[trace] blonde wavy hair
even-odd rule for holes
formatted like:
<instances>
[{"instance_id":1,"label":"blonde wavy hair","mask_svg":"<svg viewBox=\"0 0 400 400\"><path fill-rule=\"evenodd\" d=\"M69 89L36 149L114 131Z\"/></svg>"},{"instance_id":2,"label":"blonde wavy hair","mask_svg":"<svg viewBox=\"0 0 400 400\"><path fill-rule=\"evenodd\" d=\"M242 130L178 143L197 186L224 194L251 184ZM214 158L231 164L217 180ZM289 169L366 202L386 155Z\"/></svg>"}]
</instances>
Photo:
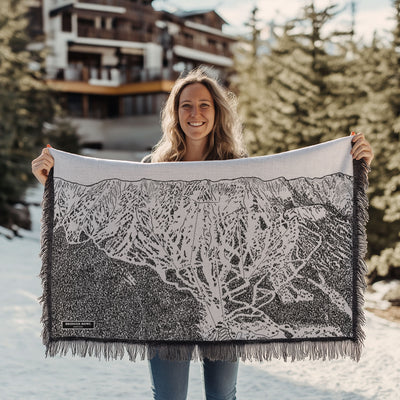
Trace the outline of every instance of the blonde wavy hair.
<instances>
[{"instance_id":1,"label":"blonde wavy hair","mask_svg":"<svg viewBox=\"0 0 400 400\"><path fill-rule=\"evenodd\" d=\"M151 162L164 162L179 161L183 160L186 150L186 146L185 135L179 123L178 110L180 96L184 88L195 83L199 83L205 86L210 93L214 101L215 115L215 120L213 128L208 137L208 148L203 160L224 160L245 157L247 154L244 144L242 134L242 126L237 111L237 105L236 96L220 84L213 78L209 75L212 70L200 67L191 71L185 76L178 79L173 87L161 114L161 125L163 134L161 139L158 144L154 147L151 157Z\"/></svg>"}]
</instances>

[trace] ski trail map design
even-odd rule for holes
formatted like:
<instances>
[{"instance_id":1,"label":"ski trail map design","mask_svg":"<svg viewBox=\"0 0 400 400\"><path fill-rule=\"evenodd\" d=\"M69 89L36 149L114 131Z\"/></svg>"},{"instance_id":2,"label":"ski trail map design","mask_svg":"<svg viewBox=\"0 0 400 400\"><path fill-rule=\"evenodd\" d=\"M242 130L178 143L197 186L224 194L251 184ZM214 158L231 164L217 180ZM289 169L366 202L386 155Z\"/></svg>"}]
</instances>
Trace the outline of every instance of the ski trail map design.
<instances>
[{"instance_id":1,"label":"ski trail map design","mask_svg":"<svg viewBox=\"0 0 400 400\"><path fill-rule=\"evenodd\" d=\"M129 179L109 178L86 184L55 176L51 256L51 279L48 284L49 334L52 340L67 340L72 337L96 341L109 340L137 343L267 343L280 342L353 340L356 336L355 309L356 298L353 256L354 233L353 190L354 177L338 171L321 177L305 177L264 179L252 176L224 179Z\"/></svg>"}]
</instances>

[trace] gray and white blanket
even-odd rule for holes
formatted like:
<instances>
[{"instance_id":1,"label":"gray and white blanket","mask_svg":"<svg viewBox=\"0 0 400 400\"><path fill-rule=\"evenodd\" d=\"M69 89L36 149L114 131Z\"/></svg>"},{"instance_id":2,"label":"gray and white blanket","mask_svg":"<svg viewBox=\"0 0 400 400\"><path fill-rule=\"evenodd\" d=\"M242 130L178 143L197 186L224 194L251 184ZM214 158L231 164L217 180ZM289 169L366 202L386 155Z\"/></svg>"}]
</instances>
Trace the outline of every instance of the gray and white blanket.
<instances>
[{"instance_id":1,"label":"gray and white blanket","mask_svg":"<svg viewBox=\"0 0 400 400\"><path fill-rule=\"evenodd\" d=\"M351 155L351 138L348 137L277 155L222 161L147 164L96 159L50 149L56 163L45 187L42 226L43 339L49 355L63 354L90 355L107 358L120 358L126 351L131 359L151 357L157 352L163 357L171 359L204 358L230 360L235 358L265 360L275 357L287 359L329 359L346 356L359 360L363 339L363 297L365 266L363 259L366 248L365 225L367 218L367 168L364 162L353 162Z\"/></svg>"}]
</instances>

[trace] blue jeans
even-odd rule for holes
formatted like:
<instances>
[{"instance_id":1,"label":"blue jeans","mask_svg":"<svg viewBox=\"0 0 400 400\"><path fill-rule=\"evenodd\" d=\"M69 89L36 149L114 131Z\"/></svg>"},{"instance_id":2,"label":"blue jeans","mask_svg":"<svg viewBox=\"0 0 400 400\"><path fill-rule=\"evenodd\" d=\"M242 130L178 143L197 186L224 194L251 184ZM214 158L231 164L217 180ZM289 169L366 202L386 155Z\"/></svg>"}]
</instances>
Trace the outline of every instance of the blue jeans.
<instances>
[{"instance_id":1,"label":"blue jeans","mask_svg":"<svg viewBox=\"0 0 400 400\"><path fill-rule=\"evenodd\" d=\"M149 361L154 400L185 400L187 395L188 385L188 380L190 361L180 361L162 360L157 356ZM239 362L215 361L204 359L203 365L206 400L236 400L236 384Z\"/></svg>"}]
</instances>

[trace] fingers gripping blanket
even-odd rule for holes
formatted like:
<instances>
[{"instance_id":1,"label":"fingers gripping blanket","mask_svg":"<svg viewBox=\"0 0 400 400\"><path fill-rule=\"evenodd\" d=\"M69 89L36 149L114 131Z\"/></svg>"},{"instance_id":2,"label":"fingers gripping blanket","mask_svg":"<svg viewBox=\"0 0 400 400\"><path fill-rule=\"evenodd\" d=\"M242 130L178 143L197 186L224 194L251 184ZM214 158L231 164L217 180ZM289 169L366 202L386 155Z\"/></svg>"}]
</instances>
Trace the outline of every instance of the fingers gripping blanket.
<instances>
[{"instance_id":1,"label":"fingers gripping blanket","mask_svg":"<svg viewBox=\"0 0 400 400\"><path fill-rule=\"evenodd\" d=\"M367 165L363 162L353 162L351 155L351 138L347 137L318 145L277 155L225 161L145 164L88 158L50 149L56 162L45 187L42 226L43 339L49 355L64 354L93 355L107 359L121 357L126 351L130 359L152 357L157 352L162 357L172 359L205 358L225 360L242 359L268 360L274 357L288 359L329 359L346 356L359 360L363 339L363 315L362 311L365 267L363 259L366 249L365 225L367 217Z\"/></svg>"}]
</instances>

